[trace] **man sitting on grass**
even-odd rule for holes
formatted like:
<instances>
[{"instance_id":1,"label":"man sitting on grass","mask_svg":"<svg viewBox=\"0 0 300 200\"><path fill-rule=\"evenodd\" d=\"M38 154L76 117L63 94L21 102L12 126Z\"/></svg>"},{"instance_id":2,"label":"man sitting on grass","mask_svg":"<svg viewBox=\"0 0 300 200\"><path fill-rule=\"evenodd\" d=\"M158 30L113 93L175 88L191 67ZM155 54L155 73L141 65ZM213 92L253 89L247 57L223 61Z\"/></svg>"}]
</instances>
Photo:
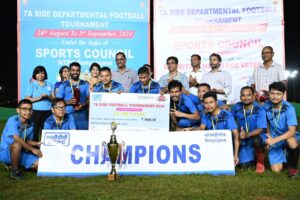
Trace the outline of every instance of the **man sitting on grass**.
<instances>
[{"instance_id":1,"label":"man sitting on grass","mask_svg":"<svg viewBox=\"0 0 300 200\"><path fill-rule=\"evenodd\" d=\"M1 162L7 165L11 165L11 178L17 180L21 180L22 176L19 170L19 165L23 166L28 169L37 169L39 157L42 157L42 153L39 149L35 148L41 145L41 142L33 141L33 124L30 119L32 115L32 104L30 100L24 99L18 103L17 113L19 114L9 118L4 128L1 139L0 150L0 162Z\"/></svg>"},{"instance_id":2,"label":"man sitting on grass","mask_svg":"<svg viewBox=\"0 0 300 200\"><path fill-rule=\"evenodd\" d=\"M266 102L264 106L266 110L267 118L269 125L269 129L265 138L261 141L261 145L265 142L269 149L269 159L272 171L276 172L280 172L283 168L283 163L287 162L289 170L289 177L293 177L297 176L298 172L297 168L299 156L299 148L298 141L300 137L299 133L296 133L297 121L295 110L293 106L289 103L283 100L286 89L284 83L280 82L275 82L269 85L270 101Z\"/></svg>"},{"instance_id":3,"label":"man sitting on grass","mask_svg":"<svg viewBox=\"0 0 300 200\"><path fill-rule=\"evenodd\" d=\"M48 117L44 124L44 129L53 130L75 130L76 128L73 116L70 114L66 114L66 105L64 100L57 98L59 99L54 99L52 102L52 109L51 109L53 113L54 114L49 117Z\"/></svg>"}]
</instances>

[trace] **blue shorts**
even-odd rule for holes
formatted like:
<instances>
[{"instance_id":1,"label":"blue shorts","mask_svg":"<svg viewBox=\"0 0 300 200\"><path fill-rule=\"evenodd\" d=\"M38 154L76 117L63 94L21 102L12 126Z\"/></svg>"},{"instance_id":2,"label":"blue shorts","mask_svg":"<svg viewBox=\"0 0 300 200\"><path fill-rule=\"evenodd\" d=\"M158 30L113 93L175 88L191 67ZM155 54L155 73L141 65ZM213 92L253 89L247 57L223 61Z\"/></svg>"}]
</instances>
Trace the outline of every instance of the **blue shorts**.
<instances>
[{"instance_id":1,"label":"blue shorts","mask_svg":"<svg viewBox=\"0 0 300 200\"><path fill-rule=\"evenodd\" d=\"M194 120L185 118L181 118L178 123L178 127L182 128L195 127L197 126L197 128L200 124L200 120Z\"/></svg>"},{"instance_id":2,"label":"blue shorts","mask_svg":"<svg viewBox=\"0 0 300 200\"><path fill-rule=\"evenodd\" d=\"M253 142L252 138L247 138L249 139L242 140L240 145L239 152L239 162L242 163L246 163L254 160L254 149Z\"/></svg>"},{"instance_id":3,"label":"blue shorts","mask_svg":"<svg viewBox=\"0 0 300 200\"><path fill-rule=\"evenodd\" d=\"M19 165L20 165L28 169L31 168L31 167L35 162L39 160L39 158L35 155L31 153L23 151L22 150L20 156L19 161ZM0 150L0 162L5 163L7 165L11 165L11 158L10 149L9 147L3 150Z\"/></svg>"},{"instance_id":4,"label":"blue shorts","mask_svg":"<svg viewBox=\"0 0 300 200\"><path fill-rule=\"evenodd\" d=\"M286 150L287 144L285 140L283 141L281 141L271 146L270 145L269 154L269 159L270 165L285 163L287 162L286 159ZM264 145L265 144L267 143L265 142L267 138L266 134L261 134L260 137L262 137ZM297 132L295 135L297 141L299 141L300 139L300 134Z\"/></svg>"}]
</instances>

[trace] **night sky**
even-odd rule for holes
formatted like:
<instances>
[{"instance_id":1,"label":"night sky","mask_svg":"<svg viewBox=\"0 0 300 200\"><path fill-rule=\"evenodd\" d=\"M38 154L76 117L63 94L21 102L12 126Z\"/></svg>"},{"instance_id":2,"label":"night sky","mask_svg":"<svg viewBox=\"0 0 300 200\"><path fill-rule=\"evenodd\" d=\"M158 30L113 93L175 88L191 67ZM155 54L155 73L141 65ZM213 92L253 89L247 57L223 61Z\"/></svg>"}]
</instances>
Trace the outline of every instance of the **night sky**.
<instances>
[{"instance_id":1,"label":"night sky","mask_svg":"<svg viewBox=\"0 0 300 200\"><path fill-rule=\"evenodd\" d=\"M0 91L0 106L11 107L15 107L17 100L17 0L10 0L8 1L3 1L2 5L1 18L2 25L1 32L1 39L2 37L1 46L2 48L1 61L0 86L2 88ZM288 0L284 0L285 28L285 36L286 58L286 68L289 70L293 70L298 69L300 64L299 45L300 43L299 34L296 30L299 23L296 16L298 12L297 1ZM300 93L296 94L297 89L296 89L300 82L300 74L299 74L295 81L290 80L288 84L288 100L300 102ZM296 91L295 95L293 91ZM276 57L276 51L275 54Z\"/></svg>"}]
</instances>

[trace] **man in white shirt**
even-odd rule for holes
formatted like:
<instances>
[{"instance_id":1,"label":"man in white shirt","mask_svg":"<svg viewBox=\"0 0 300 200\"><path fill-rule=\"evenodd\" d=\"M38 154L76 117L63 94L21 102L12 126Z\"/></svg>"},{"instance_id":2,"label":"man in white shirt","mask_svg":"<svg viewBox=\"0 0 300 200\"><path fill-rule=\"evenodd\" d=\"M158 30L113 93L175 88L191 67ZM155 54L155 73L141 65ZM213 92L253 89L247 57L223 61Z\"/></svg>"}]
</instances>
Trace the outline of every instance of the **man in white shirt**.
<instances>
[{"instance_id":1,"label":"man in white shirt","mask_svg":"<svg viewBox=\"0 0 300 200\"><path fill-rule=\"evenodd\" d=\"M201 69L201 56L197 54L193 54L191 57L191 65L193 68L193 69L189 74L189 92L197 96L197 95L198 90L197 85L202 82L201 81L202 77L205 72Z\"/></svg>"},{"instance_id":2,"label":"man in white shirt","mask_svg":"<svg viewBox=\"0 0 300 200\"><path fill-rule=\"evenodd\" d=\"M274 54L273 48L270 46L265 46L262 50L261 56L263 61L262 65L254 70L253 74L252 83L251 85L255 91L259 92L264 91L268 91L270 83L281 81L286 85L287 85L287 81L284 76L284 67L278 64L273 62L273 58Z\"/></svg>"},{"instance_id":3,"label":"man in white shirt","mask_svg":"<svg viewBox=\"0 0 300 200\"><path fill-rule=\"evenodd\" d=\"M215 53L214 53L209 56L211 71L209 72L204 74L201 81L202 83L206 83L210 85L211 87L211 92L213 92L217 95L217 99L222 101L226 104L227 103L228 95L231 93L232 89L232 82L231 75L227 72L220 69L220 67L222 60L220 55Z\"/></svg>"}]
</instances>

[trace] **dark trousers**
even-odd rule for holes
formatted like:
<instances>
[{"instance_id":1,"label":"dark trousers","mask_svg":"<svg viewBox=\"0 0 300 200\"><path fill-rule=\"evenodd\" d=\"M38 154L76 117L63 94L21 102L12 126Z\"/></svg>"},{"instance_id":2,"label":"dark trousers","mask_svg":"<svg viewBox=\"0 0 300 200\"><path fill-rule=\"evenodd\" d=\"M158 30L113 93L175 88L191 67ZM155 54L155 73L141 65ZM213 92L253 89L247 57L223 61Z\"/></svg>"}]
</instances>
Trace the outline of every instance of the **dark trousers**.
<instances>
[{"instance_id":1,"label":"dark trousers","mask_svg":"<svg viewBox=\"0 0 300 200\"><path fill-rule=\"evenodd\" d=\"M40 133L44 126L44 124L45 120L53 113L49 110L44 111L40 110L33 110L33 113L31 118L34 125L33 134L33 140L39 142L40 138Z\"/></svg>"}]
</instances>

